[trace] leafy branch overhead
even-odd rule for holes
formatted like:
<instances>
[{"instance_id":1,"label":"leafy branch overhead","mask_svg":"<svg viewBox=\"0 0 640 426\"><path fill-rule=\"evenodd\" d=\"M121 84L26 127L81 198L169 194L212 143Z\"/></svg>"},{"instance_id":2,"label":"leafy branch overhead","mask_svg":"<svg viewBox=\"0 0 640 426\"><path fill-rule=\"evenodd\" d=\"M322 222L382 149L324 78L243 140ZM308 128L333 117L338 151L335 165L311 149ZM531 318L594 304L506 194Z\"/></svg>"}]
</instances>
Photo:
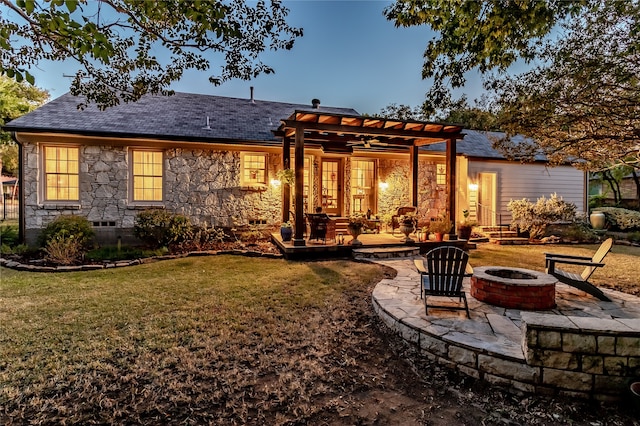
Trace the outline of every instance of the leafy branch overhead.
<instances>
[{"instance_id":1,"label":"leafy branch overhead","mask_svg":"<svg viewBox=\"0 0 640 426\"><path fill-rule=\"evenodd\" d=\"M259 55L267 50L292 49L296 37L302 36L302 29L289 26L285 20L288 11L279 0L261 0L251 5L241 0L225 2L204 1L72 0L0 0L0 73L20 81L26 80L33 84L34 80L28 69L44 60L76 60L80 68L73 78L70 91L103 108L139 99L145 93L166 94L171 92L168 88L171 83L180 79L185 71L192 69L203 71L218 66L218 73L209 77L209 81L216 85L233 78L248 79L275 71L260 60Z\"/></svg>"}]
</instances>

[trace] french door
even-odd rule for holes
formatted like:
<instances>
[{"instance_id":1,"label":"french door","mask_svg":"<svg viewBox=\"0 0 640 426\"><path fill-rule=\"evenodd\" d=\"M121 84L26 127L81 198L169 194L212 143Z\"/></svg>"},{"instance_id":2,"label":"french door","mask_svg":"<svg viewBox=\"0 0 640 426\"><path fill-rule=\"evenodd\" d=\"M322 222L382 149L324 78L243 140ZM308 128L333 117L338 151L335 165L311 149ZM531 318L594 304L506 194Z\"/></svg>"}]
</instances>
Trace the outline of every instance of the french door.
<instances>
[{"instance_id":1,"label":"french door","mask_svg":"<svg viewBox=\"0 0 640 426\"><path fill-rule=\"evenodd\" d=\"M342 212L342 178L341 161L338 159L322 159L321 164L321 200L323 211L330 215L340 216Z\"/></svg>"}]
</instances>

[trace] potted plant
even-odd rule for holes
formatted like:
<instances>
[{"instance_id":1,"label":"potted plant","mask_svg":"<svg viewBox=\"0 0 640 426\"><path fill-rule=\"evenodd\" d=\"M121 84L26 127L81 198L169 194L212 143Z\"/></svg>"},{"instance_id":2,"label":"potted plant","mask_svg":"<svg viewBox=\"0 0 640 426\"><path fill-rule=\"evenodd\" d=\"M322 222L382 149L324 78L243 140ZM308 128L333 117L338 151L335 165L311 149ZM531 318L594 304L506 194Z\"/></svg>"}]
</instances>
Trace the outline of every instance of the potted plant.
<instances>
[{"instance_id":1,"label":"potted plant","mask_svg":"<svg viewBox=\"0 0 640 426\"><path fill-rule=\"evenodd\" d=\"M280 232L282 239L282 241L290 241L292 237L292 225L288 220L287 222L283 222L281 223Z\"/></svg>"},{"instance_id":2,"label":"potted plant","mask_svg":"<svg viewBox=\"0 0 640 426\"><path fill-rule=\"evenodd\" d=\"M477 225L477 222L472 220L468 219L469 214L469 210L463 210L463 214L464 218L458 225L458 236L463 240L467 240L471 237L472 228Z\"/></svg>"},{"instance_id":3,"label":"potted plant","mask_svg":"<svg viewBox=\"0 0 640 426\"><path fill-rule=\"evenodd\" d=\"M358 240L358 236L362 233L367 223L366 217L362 215L353 215L349 217L349 222L347 228L349 232L353 238L350 245L360 245L363 243Z\"/></svg>"},{"instance_id":4,"label":"potted plant","mask_svg":"<svg viewBox=\"0 0 640 426\"><path fill-rule=\"evenodd\" d=\"M453 225L451 221L443 214L435 220L431 222L429 227L429 231L435 234L436 241L443 241L443 234L450 232Z\"/></svg>"},{"instance_id":5,"label":"potted plant","mask_svg":"<svg viewBox=\"0 0 640 426\"><path fill-rule=\"evenodd\" d=\"M398 221L400 225L399 229L405 236L404 242L414 242L409 236L409 234L413 233L417 224L417 218L414 212L410 212L399 217Z\"/></svg>"}]
</instances>

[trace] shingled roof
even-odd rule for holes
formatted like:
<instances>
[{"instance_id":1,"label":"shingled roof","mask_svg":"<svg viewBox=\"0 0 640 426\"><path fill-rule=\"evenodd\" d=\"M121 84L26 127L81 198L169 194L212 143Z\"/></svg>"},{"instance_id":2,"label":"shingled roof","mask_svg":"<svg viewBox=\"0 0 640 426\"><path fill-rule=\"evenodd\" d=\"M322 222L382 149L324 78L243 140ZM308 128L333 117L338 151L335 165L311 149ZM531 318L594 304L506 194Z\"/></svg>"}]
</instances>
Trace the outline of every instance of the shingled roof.
<instances>
[{"instance_id":1,"label":"shingled roof","mask_svg":"<svg viewBox=\"0 0 640 426\"><path fill-rule=\"evenodd\" d=\"M208 142L242 141L263 144L281 143L281 138L274 136L273 131L277 129L281 121L297 111L323 112L333 114L360 115L353 108L329 107L268 101L177 92L172 96L146 95L137 102L123 104L101 111L92 104L81 111L77 107L83 100L68 93L51 101L32 112L11 121L2 127L7 131L46 133L63 133L96 136L143 138L167 140ZM464 130L464 139L457 142L457 153L469 157L493 159L504 159L503 155L492 148L492 138L500 137L501 133ZM421 147L421 150L441 153L445 151L445 142Z\"/></svg>"},{"instance_id":2,"label":"shingled roof","mask_svg":"<svg viewBox=\"0 0 640 426\"><path fill-rule=\"evenodd\" d=\"M85 135L164 139L162 140L213 141L229 140L259 142L280 142L271 132L279 126L280 120L288 117L297 110L319 111L311 105L306 105L258 100L185 93L176 93L172 96L162 96L146 95L137 102L123 104L101 111L92 104L83 110L78 110L77 106L82 102L81 98L66 94L49 102L36 110L9 122L3 128L7 131L68 133ZM318 106L323 111L340 114L359 114L354 109Z\"/></svg>"}]
</instances>

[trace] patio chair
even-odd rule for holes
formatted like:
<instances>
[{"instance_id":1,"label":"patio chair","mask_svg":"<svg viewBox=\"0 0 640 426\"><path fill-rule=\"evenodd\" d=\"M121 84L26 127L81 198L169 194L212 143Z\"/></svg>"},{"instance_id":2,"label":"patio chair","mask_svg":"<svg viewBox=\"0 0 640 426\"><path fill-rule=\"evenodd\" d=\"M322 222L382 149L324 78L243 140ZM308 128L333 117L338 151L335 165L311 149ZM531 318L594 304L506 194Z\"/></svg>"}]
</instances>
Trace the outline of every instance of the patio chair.
<instances>
[{"instance_id":1,"label":"patio chair","mask_svg":"<svg viewBox=\"0 0 640 426\"><path fill-rule=\"evenodd\" d=\"M598 267L602 267L606 264L602 262L611 249L613 244L613 239L609 238L602 243L592 258L581 256L569 255L553 253L545 253L546 273L555 277L561 282L577 288L590 294L604 301L611 301L601 290L588 281L590 277ZM556 264L564 264L586 266L581 274L571 273L557 268Z\"/></svg>"},{"instance_id":2,"label":"patio chair","mask_svg":"<svg viewBox=\"0 0 640 426\"><path fill-rule=\"evenodd\" d=\"M394 233L395 229L399 228L401 224L400 225L399 219L400 217L409 213L415 213L417 209L416 207L412 206L406 206L404 207L399 207L396 214L392 216L391 226L392 228L392 236Z\"/></svg>"},{"instance_id":3,"label":"patio chair","mask_svg":"<svg viewBox=\"0 0 640 426\"><path fill-rule=\"evenodd\" d=\"M414 262L421 276L421 298L424 298L425 312L428 316L428 307L441 308L461 310L465 310L468 318L470 318L469 310L465 292L462 290L463 278L470 273L472 273L472 269L467 267L469 255L463 250L459 248L451 246L442 246L434 249L428 252L425 259L415 259ZM428 303L428 296L441 297L458 297L459 301L465 303L461 306L449 305L434 305Z\"/></svg>"},{"instance_id":4,"label":"patio chair","mask_svg":"<svg viewBox=\"0 0 640 426\"><path fill-rule=\"evenodd\" d=\"M308 213L310 214L305 214L309 224L309 240L322 240L326 244L326 239L335 240L335 223L326 213L318 213L314 214Z\"/></svg>"}]
</instances>

